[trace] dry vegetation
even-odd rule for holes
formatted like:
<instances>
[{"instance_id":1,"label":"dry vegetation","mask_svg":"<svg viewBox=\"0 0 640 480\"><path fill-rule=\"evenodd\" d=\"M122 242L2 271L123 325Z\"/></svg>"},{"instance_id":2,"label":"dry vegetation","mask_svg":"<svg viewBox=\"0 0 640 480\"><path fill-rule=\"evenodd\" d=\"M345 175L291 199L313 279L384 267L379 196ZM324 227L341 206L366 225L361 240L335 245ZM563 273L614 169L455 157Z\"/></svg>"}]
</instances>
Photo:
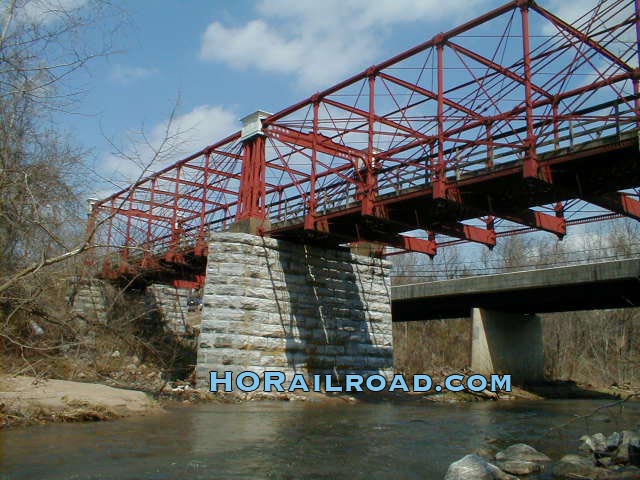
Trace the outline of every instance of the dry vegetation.
<instances>
[{"instance_id":1,"label":"dry vegetation","mask_svg":"<svg viewBox=\"0 0 640 480\"><path fill-rule=\"evenodd\" d=\"M47 423L67 423L91 421L104 421L116 419L122 416L113 410L102 405L85 402L70 402L67 408L63 409L54 409L43 407L36 407L29 408L25 407L14 410L7 409L4 405L0 405L0 427L35 425Z\"/></svg>"},{"instance_id":2,"label":"dry vegetation","mask_svg":"<svg viewBox=\"0 0 640 480\"><path fill-rule=\"evenodd\" d=\"M0 252L0 373L100 382L155 391L161 391L168 380L185 377L193 359L192 350L160 328L148 308L116 289L110 290L106 322L80 315L73 310L73 279L88 277L86 256L94 249L90 233L85 232L87 188L100 178L90 169L91 155L79 147L58 122L59 115L74 113L82 92L74 83L75 75L89 67L94 60L112 53L111 39L115 38L125 18L122 11L105 0L92 0L78 8L62 8L66 4L50 0L10 0L0 5ZM146 169L164 150L152 150L153 158L145 159ZM169 133L161 146L173 146Z\"/></svg>"}]
</instances>

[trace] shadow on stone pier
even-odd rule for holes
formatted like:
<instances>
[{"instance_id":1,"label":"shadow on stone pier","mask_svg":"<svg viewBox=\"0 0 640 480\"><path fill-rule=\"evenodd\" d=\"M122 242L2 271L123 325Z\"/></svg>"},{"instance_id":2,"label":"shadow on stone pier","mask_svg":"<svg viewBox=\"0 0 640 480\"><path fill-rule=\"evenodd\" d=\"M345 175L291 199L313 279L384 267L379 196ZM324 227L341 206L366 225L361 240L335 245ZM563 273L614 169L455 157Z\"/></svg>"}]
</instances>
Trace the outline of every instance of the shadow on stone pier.
<instances>
[{"instance_id":1,"label":"shadow on stone pier","mask_svg":"<svg viewBox=\"0 0 640 480\"><path fill-rule=\"evenodd\" d=\"M354 255L348 252L312 247L240 233L219 233L214 236L210 244L198 356L197 378L198 386L208 388L210 371L253 371L260 374L267 370L284 372L289 380L295 372L309 376L315 374L330 374L338 381L347 373L391 375L393 366L389 278L390 264L382 260Z\"/></svg>"}]
</instances>

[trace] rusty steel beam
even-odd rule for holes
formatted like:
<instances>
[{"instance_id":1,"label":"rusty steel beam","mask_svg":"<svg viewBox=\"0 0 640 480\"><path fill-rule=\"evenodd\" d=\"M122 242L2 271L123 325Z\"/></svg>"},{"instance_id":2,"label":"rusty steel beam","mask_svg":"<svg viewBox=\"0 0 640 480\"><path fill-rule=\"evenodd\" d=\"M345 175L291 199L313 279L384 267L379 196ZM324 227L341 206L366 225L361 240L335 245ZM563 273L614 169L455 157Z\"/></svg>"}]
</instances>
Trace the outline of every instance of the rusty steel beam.
<instances>
[{"instance_id":1,"label":"rusty steel beam","mask_svg":"<svg viewBox=\"0 0 640 480\"><path fill-rule=\"evenodd\" d=\"M640 202L631 196L620 192L615 192L597 195L582 195L581 198L588 202L608 210L612 212L620 214L633 219L640 220Z\"/></svg>"},{"instance_id":2,"label":"rusty steel beam","mask_svg":"<svg viewBox=\"0 0 640 480\"><path fill-rule=\"evenodd\" d=\"M496 245L496 232L492 229L485 229L474 226L461 223L457 223L453 224L440 224L433 228L433 230L445 234L445 235L475 243L479 243L492 248Z\"/></svg>"}]
</instances>

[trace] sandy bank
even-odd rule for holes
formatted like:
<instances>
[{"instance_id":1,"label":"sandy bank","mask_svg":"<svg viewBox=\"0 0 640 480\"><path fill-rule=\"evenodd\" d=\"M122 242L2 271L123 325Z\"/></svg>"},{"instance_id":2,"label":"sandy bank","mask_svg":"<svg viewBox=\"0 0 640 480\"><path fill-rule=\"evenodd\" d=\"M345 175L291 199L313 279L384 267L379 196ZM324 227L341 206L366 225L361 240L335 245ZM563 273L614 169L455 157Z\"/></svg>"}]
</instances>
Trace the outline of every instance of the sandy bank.
<instances>
[{"instance_id":1,"label":"sandy bank","mask_svg":"<svg viewBox=\"0 0 640 480\"><path fill-rule=\"evenodd\" d=\"M162 411L153 399L143 392L121 389L98 384L59 380L43 380L32 377L0 375L0 425L27 424L48 421L67 421L104 420L132 415L139 415Z\"/></svg>"}]
</instances>

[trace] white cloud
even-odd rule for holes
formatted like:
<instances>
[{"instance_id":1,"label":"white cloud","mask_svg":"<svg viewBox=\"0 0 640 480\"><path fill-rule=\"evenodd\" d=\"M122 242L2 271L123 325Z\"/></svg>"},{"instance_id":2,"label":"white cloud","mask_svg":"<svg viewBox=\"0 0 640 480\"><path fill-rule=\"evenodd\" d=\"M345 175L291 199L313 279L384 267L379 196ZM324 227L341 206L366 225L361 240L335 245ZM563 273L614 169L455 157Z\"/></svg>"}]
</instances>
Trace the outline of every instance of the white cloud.
<instances>
[{"instance_id":1,"label":"white cloud","mask_svg":"<svg viewBox=\"0 0 640 480\"><path fill-rule=\"evenodd\" d=\"M557 0L548 0L542 4L542 6L560 18L569 23L573 23L597 5L599 0L579 0L575 1ZM547 26L550 28L549 32L553 33L557 32L556 28L550 24Z\"/></svg>"},{"instance_id":2,"label":"white cloud","mask_svg":"<svg viewBox=\"0 0 640 480\"><path fill-rule=\"evenodd\" d=\"M612 6L605 1L597 11L591 11L599 5L599 0L579 0L571 2L564 0L547 0L542 6L566 22L575 26L590 25L589 33L595 32L614 27L633 14L632 4L628 4L625 8L615 7L612 12L606 10ZM612 67L612 61L600 54L596 54L594 50L588 51L581 47L584 53L594 57L593 64L585 63L582 72L584 76L581 83L574 86L576 87L583 86L610 75L616 71ZM635 28L628 27L624 33L616 32L617 41L607 45L608 50L621 58L634 68L638 64L634 48L629 48L635 43ZM540 20L544 22L541 29L544 35L553 35L558 36L562 35L556 26L545 19ZM595 12L598 16L595 21L591 22ZM603 42L603 36L598 40ZM582 57L577 57L583 62ZM606 36L604 40L606 45Z\"/></svg>"},{"instance_id":3,"label":"white cloud","mask_svg":"<svg viewBox=\"0 0 640 480\"><path fill-rule=\"evenodd\" d=\"M575 1L557 0L548 0L541 5L549 11L566 22L572 24L580 19L579 24L589 22L592 17L591 11L599 4L599 0L579 0ZM607 22L597 21L592 26L592 30L599 30L603 27L612 26L616 24L632 13L631 6L621 10L615 15L609 18L612 15L603 13L611 6L604 3L598 13L603 18L608 18ZM542 30L545 35L554 35L558 34L558 28L546 20ZM616 13L619 8L615 8Z\"/></svg>"},{"instance_id":4,"label":"white cloud","mask_svg":"<svg viewBox=\"0 0 640 480\"><path fill-rule=\"evenodd\" d=\"M130 138L129 145L124 148L124 154L130 159L124 159L120 155L110 154L102 161L101 170L107 178L115 179L115 183L121 186L125 186L136 180L146 167L146 174L156 171L185 157L231 134L239 129L238 115L233 111L217 106L201 105L185 114L175 117L168 131L168 137L172 138L165 146L162 156L150 166L149 162L154 158L154 150L158 150L166 136L168 121L158 123L146 132L146 141L138 135L134 135Z\"/></svg>"},{"instance_id":5,"label":"white cloud","mask_svg":"<svg viewBox=\"0 0 640 480\"><path fill-rule=\"evenodd\" d=\"M308 87L321 87L355 72L373 62L388 35L388 27L407 22L421 22L432 27L434 34L446 22L471 17L479 5L487 5L488 0L470 0L463 2L450 2L445 9L439 0L389 0L372 2L368 0L327 0L320 2L301 2L297 0L263 0L256 9L262 18L254 19L241 26L226 26L219 22L210 23L203 36L200 53L202 59L224 62L236 68L257 68L261 71L294 75L300 83Z\"/></svg>"},{"instance_id":6,"label":"white cloud","mask_svg":"<svg viewBox=\"0 0 640 480\"><path fill-rule=\"evenodd\" d=\"M27 0L18 4L16 11L16 20L21 23L31 23L45 25L50 24L63 19L70 13L83 7L88 3L88 0Z\"/></svg>"},{"instance_id":7,"label":"white cloud","mask_svg":"<svg viewBox=\"0 0 640 480\"><path fill-rule=\"evenodd\" d=\"M155 75L157 73L157 69L122 65L118 64L111 69L110 78L117 83L128 84L140 79Z\"/></svg>"}]
</instances>

